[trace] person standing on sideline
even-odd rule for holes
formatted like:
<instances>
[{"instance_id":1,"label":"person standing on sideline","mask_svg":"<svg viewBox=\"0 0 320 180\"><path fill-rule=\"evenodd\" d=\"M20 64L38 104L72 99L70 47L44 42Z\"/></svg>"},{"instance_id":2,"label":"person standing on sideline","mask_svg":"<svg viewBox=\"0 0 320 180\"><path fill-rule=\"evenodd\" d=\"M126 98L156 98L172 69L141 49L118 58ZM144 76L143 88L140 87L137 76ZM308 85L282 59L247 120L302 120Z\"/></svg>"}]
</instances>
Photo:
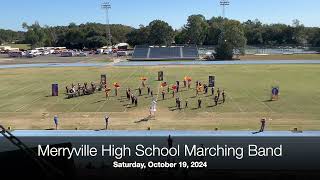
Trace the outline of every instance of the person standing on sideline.
<instances>
[{"instance_id":1,"label":"person standing on sideline","mask_svg":"<svg viewBox=\"0 0 320 180\"><path fill-rule=\"evenodd\" d=\"M218 99L219 102L220 96L220 89L218 87L217 91L217 95Z\"/></svg>"},{"instance_id":2,"label":"person standing on sideline","mask_svg":"<svg viewBox=\"0 0 320 180\"><path fill-rule=\"evenodd\" d=\"M55 115L54 118L55 129L57 130L58 128L58 117L59 116Z\"/></svg>"},{"instance_id":3,"label":"person standing on sideline","mask_svg":"<svg viewBox=\"0 0 320 180\"><path fill-rule=\"evenodd\" d=\"M169 149L171 149L173 146L173 138L172 140L171 136L170 134L167 140Z\"/></svg>"},{"instance_id":4,"label":"person standing on sideline","mask_svg":"<svg viewBox=\"0 0 320 180\"><path fill-rule=\"evenodd\" d=\"M266 118L262 118L261 121L261 127L259 132L264 132L266 122Z\"/></svg>"},{"instance_id":5,"label":"person standing on sideline","mask_svg":"<svg viewBox=\"0 0 320 180\"><path fill-rule=\"evenodd\" d=\"M105 117L105 129L107 130L108 129L109 117L107 114Z\"/></svg>"}]
</instances>

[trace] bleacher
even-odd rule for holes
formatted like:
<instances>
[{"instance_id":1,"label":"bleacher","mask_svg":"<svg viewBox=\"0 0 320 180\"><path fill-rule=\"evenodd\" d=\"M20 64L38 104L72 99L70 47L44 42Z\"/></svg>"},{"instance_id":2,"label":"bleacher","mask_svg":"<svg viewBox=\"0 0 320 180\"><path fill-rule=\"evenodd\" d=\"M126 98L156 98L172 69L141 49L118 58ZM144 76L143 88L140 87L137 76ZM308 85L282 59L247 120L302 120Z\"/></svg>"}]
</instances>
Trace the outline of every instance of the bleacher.
<instances>
[{"instance_id":1,"label":"bleacher","mask_svg":"<svg viewBox=\"0 0 320 180\"><path fill-rule=\"evenodd\" d=\"M135 47L134 52L132 57L133 59L146 58L148 55L149 48L147 47L137 47L139 46Z\"/></svg>"},{"instance_id":2,"label":"bleacher","mask_svg":"<svg viewBox=\"0 0 320 180\"><path fill-rule=\"evenodd\" d=\"M180 58L180 47L171 47L173 48L167 47L161 47L159 48L150 48L150 54L149 58L153 59L162 58Z\"/></svg>"},{"instance_id":3,"label":"bleacher","mask_svg":"<svg viewBox=\"0 0 320 180\"><path fill-rule=\"evenodd\" d=\"M185 47L183 50L183 57L190 58L191 58L195 56L199 57L198 49L195 47Z\"/></svg>"},{"instance_id":4,"label":"bleacher","mask_svg":"<svg viewBox=\"0 0 320 180\"><path fill-rule=\"evenodd\" d=\"M144 46L136 46L134 50L133 55L131 60L194 60L199 59L199 55L198 50L196 46L184 46L164 47Z\"/></svg>"}]
</instances>

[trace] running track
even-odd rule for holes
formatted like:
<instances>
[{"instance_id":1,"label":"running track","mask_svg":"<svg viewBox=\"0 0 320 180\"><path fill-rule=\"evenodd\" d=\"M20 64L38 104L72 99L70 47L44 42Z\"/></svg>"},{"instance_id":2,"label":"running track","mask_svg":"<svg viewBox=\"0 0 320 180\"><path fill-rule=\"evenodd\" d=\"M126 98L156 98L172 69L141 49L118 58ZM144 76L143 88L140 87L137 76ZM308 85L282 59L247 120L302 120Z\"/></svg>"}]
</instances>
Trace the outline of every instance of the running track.
<instances>
[{"instance_id":1,"label":"running track","mask_svg":"<svg viewBox=\"0 0 320 180\"><path fill-rule=\"evenodd\" d=\"M285 64L320 64L320 60L252 60L248 61L125 61L112 64L112 66L160 66L181 65L262 65ZM4 65L0 65L0 69L26 68L30 68L43 67L41 68L50 67L102 67L110 65L110 63L43 63L41 64L24 64Z\"/></svg>"}]
</instances>

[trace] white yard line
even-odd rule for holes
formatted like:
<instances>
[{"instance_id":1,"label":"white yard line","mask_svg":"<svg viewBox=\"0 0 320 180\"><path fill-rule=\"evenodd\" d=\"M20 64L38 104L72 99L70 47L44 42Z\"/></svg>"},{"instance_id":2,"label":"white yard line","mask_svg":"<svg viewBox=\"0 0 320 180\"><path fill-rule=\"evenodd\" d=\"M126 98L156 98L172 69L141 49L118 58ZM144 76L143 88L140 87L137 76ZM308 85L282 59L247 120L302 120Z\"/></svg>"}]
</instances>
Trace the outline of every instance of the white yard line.
<instances>
[{"instance_id":1,"label":"white yard line","mask_svg":"<svg viewBox=\"0 0 320 180\"><path fill-rule=\"evenodd\" d=\"M243 90L248 97L250 97L251 94L251 96L252 97L253 97L264 106L268 108L271 112L273 112L275 111L264 102L252 93L250 94L250 92L246 89L242 89L242 87L241 90Z\"/></svg>"},{"instance_id":2,"label":"white yard line","mask_svg":"<svg viewBox=\"0 0 320 180\"><path fill-rule=\"evenodd\" d=\"M15 110L15 112L17 112L29 106L30 106L41 99L43 96L41 96L39 97L34 100L29 104L26 104L22 106Z\"/></svg>"},{"instance_id":3,"label":"white yard line","mask_svg":"<svg viewBox=\"0 0 320 180\"><path fill-rule=\"evenodd\" d=\"M32 91L29 91L29 93L23 95L23 96L19 96L15 98L21 98L22 97L22 98L25 97L27 95L33 92ZM1 109L3 107L11 104L11 103L7 103L0 106ZM21 88L17 91L16 92L20 91L21 89L27 89L25 86L24 88ZM28 88L28 90L31 90ZM30 87L29 85L28 87ZM41 88L42 90L43 88ZM32 88L31 89L32 90ZM38 99L36 98L36 99ZM31 85L32 86L32 85ZM10 94L10 93L9 93Z\"/></svg>"},{"instance_id":4,"label":"white yard line","mask_svg":"<svg viewBox=\"0 0 320 180\"><path fill-rule=\"evenodd\" d=\"M231 95L231 93L229 94L228 95L232 101L234 103L241 113L245 112L244 111L239 105L236 101L234 101Z\"/></svg>"},{"instance_id":5,"label":"white yard line","mask_svg":"<svg viewBox=\"0 0 320 180\"><path fill-rule=\"evenodd\" d=\"M33 86L34 84L31 83L31 84L22 88L20 88L14 91L10 91L9 93L5 94L2 96L0 96L0 98L4 97L17 92L21 91Z\"/></svg>"},{"instance_id":6,"label":"white yard line","mask_svg":"<svg viewBox=\"0 0 320 180\"><path fill-rule=\"evenodd\" d=\"M82 100L77 104L74 106L69 110L67 111L70 112L71 112L81 104L87 100L86 98L82 98L84 99Z\"/></svg>"},{"instance_id":7,"label":"white yard line","mask_svg":"<svg viewBox=\"0 0 320 180\"><path fill-rule=\"evenodd\" d=\"M29 106L40 100L43 96L42 94L41 96L39 96L33 100L32 99L31 103L23 105L14 111L16 112L21 110L28 106ZM30 91L29 93L22 95L24 96L19 96L19 98L23 98L27 96L32 93L34 92ZM36 89L38 90L42 90L46 88L47 87L44 87L40 89Z\"/></svg>"},{"instance_id":8,"label":"white yard line","mask_svg":"<svg viewBox=\"0 0 320 180\"><path fill-rule=\"evenodd\" d=\"M26 104L24 105L15 110L15 112L17 112L21 110L26 108L27 107L32 105L40 100L41 100L41 98L45 96L42 95L38 97L31 102L32 103ZM30 92L22 96L19 97L24 97L31 93L32 93L34 92ZM40 89L41 90L42 90L49 87L45 86ZM66 84L67 82L67 80L66 80L61 84ZM68 79L67 77L66 79ZM39 90L38 88L37 90ZM47 102L46 104L48 104Z\"/></svg>"}]
</instances>

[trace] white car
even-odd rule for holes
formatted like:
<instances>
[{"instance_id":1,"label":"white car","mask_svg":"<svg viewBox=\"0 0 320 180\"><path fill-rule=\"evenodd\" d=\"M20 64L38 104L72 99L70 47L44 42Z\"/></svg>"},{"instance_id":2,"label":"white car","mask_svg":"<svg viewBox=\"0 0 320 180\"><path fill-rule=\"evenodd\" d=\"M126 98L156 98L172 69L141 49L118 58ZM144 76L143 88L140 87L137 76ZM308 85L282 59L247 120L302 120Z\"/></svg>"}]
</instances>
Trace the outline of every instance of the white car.
<instances>
[{"instance_id":1,"label":"white car","mask_svg":"<svg viewBox=\"0 0 320 180\"><path fill-rule=\"evenodd\" d=\"M35 54L29 52L29 53L26 54L26 57L31 58L35 57Z\"/></svg>"},{"instance_id":2,"label":"white car","mask_svg":"<svg viewBox=\"0 0 320 180\"><path fill-rule=\"evenodd\" d=\"M40 54L43 55L49 55L51 53L47 51L44 51Z\"/></svg>"},{"instance_id":3,"label":"white car","mask_svg":"<svg viewBox=\"0 0 320 180\"><path fill-rule=\"evenodd\" d=\"M43 54L41 52L37 52L33 54L36 56L39 56Z\"/></svg>"}]
</instances>

